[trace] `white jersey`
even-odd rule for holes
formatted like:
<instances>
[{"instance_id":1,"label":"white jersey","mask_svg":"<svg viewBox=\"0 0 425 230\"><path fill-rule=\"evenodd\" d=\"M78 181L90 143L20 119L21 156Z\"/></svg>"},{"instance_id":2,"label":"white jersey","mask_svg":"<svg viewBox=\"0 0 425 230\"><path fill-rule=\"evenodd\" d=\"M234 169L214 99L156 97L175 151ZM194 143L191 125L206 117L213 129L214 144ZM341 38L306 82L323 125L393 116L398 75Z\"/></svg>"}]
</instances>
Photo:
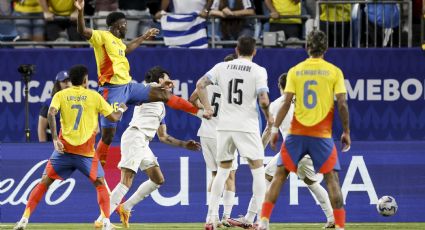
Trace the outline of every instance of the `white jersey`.
<instances>
[{"instance_id":1,"label":"white jersey","mask_svg":"<svg viewBox=\"0 0 425 230\"><path fill-rule=\"evenodd\" d=\"M290 127L291 122L293 117L294 111L294 103L291 103L291 105L286 116L282 122L279 128L280 131L283 138L284 140L288 134L288 131ZM274 118L276 118L279 111L284 102L285 97L283 94L282 96L273 101L270 105L270 112Z\"/></svg>"},{"instance_id":2,"label":"white jersey","mask_svg":"<svg viewBox=\"0 0 425 230\"><path fill-rule=\"evenodd\" d=\"M219 86L221 93L221 107L218 114L219 118L217 126L217 130L222 131L234 131L259 133L259 127L258 112L256 108L257 104L257 95L262 92L268 92L267 79L267 74L266 69L248 60L241 58L230 61L219 63L206 73L206 76L215 84Z\"/></svg>"},{"instance_id":3,"label":"white jersey","mask_svg":"<svg viewBox=\"0 0 425 230\"><path fill-rule=\"evenodd\" d=\"M173 0L174 13L179 14L184 14L199 13L203 9L206 4L207 0Z\"/></svg>"},{"instance_id":4,"label":"white jersey","mask_svg":"<svg viewBox=\"0 0 425 230\"><path fill-rule=\"evenodd\" d=\"M197 135L201 137L213 138L217 138L216 134L216 130L218 122L218 113L220 108L221 96L220 88L216 85L210 85L206 87L208 94L208 98L211 105L214 111L212 118L210 120L203 118L202 121L201 125L198 131Z\"/></svg>"},{"instance_id":5,"label":"white jersey","mask_svg":"<svg viewBox=\"0 0 425 230\"><path fill-rule=\"evenodd\" d=\"M165 116L166 110L163 102L151 102L149 103L145 103L139 106L135 106L133 114L132 119L129 124L130 127L136 127L142 132L151 140L155 135Z\"/></svg>"}]
</instances>

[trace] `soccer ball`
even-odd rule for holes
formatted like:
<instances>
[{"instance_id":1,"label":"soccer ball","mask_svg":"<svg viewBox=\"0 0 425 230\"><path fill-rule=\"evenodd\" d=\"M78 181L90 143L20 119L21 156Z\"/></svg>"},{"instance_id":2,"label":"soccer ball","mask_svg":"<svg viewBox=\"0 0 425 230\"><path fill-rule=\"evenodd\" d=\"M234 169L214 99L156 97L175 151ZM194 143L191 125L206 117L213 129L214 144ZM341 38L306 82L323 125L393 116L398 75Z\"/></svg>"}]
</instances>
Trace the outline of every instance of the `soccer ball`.
<instances>
[{"instance_id":1,"label":"soccer ball","mask_svg":"<svg viewBox=\"0 0 425 230\"><path fill-rule=\"evenodd\" d=\"M397 212L398 206L394 198L390 196L384 196L379 199L376 207L379 214L386 217L394 215Z\"/></svg>"}]
</instances>

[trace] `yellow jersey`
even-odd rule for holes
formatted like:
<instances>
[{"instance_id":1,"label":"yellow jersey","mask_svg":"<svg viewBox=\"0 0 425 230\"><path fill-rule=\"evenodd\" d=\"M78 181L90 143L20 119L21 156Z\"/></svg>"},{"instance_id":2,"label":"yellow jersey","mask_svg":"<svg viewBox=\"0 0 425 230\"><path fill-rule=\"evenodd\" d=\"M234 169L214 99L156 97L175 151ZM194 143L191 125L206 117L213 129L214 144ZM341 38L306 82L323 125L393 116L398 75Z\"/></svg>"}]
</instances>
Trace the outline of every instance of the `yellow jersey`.
<instances>
[{"instance_id":1,"label":"yellow jersey","mask_svg":"<svg viewBox=\"0 0 425 230\"><path fill-rule=\"evenodd\" d=\"M22 2L20 1L15 3L15 4L14 8L16 12L27 13L41 13L42 11L42 9L40 5L38 0L26 0Z\"/></svg>"},{"instance_id":2,"label":"yellow jersey","mask_svg":"<svg viewBox=\"0 0 425 230\"><path fill-rule=\"evenodd\" d=\"M274 7L279 14L280 15L301 15L301 3L294 4L292 0L272 0L272 3ZM301 19L299 18L292 18L290 19L270 19L271 24L272 23L276 23L295 24L301 24Z\"/></svg>"},{"instance_id":3,"label":"yellow jersey","mask_svg":"<svg viewBox=\"0 0 425 230\"><path fill-rule=\"evenodd\" d=\"M74 1L70 0L48 0L49 11L55 14L55 15L64 16L70 16L75 10Z\"/></svg>"},{"instance_id":4,"label":"yellow jersey","mask_svg":"<svg viewBox=\"0 0 425 230\"><path fill-rule=\"evenodd\" d=\"M332 126L334 110L334 95L346 92L343 73L339 68L328 62L320 58L309 58L290 69L288 73L286 86L284 92L294 93L296 99L294 116L289 133L296 135L301 135L326 138L331 138L332 134Z\"/></svg>"},{"instance_id":5,"label":"yellow jersey","mask_svg":"<svg viewBox=\"0 0 425 230\"><path fill-rule=\"evenodd\" d=\"M60 118L61 128L59 138L64 145L66 152L93 158L95 152L94 148L96 131L98 124L98 114L100 113L106 117L112 113L113 109L100 94L95 91L87 89L81 86L72 86L72 87L62 90L55 94L50 105L52 107L60 111Z\"/></svg>"},{"instance_id":6,"label":"yellow jersey","mask_svg":"<svg viewBox=\"0 0 425 230\"><path fill-rule=\"evenodd\" d=\"M97 30L93 30L92 36L89 40L89 42L94 49L94 52L97 65L98 81L100 86L105 85L103 84L108 83L116 85L120 85L129 83L132 79L129 73L130 69L129 63L125 55L126 46L121 39L115 36L108 31Z\"/></svg>"},{"instance_id":7,"label":"yellow jersey","mask_svg":"<svg viewBox=\"0 0 425 230\"><path fill-rule=\"evenodd\" d=\"M338 22L347 22L351 20L351 4L320 4L320 19L321 21Z\"/></svg>"}]
</instances>

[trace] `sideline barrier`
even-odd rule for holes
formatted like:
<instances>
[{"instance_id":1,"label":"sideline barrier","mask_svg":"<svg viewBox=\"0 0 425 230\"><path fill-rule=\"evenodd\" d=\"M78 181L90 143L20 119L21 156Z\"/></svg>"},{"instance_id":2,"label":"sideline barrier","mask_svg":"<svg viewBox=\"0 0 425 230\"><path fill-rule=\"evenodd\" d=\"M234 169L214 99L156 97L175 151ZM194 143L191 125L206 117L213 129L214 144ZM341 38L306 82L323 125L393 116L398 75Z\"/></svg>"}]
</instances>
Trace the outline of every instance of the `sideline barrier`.
<instances>
[{"instance_id":1,"label":"sideline barrier","mask_svg":"<svg viewBox=\"0 0 425 230\"><path fill-rule=\"evenodd\" d=\"M340 179L346 204L348 222L424 222L425 218L421 210L425 207L425 188L423 184L425 173L423 166L425 155L423 149L425 141L406 142L354 142L349 153L339 154L342 168ZM206 200L206 170L201 153L174 148L158 143L151 143L150 147L157 156L165 177L165 183L162 187L135 207L131 220L133 222L203 222L207 211ZM2 144L0 156L0 222L17 222L22 214L29 193L40 177L46 162L52 151L52 144ZM92 222L98 215L99 210L96 200L96 192L90 182L79 173L74 173L72 178L54 186L41 201L30 222ZM325 216L304 184L291 174L289 181L285 184L271 219L274 222L325 222ZM236 193L237 199L233 211L233 216L245 213L251 194L251 177L248 165L241 163L236 175L237 189ZM376 210L377 199L384 195L394 196L400 208L394 217L381 217ZM119 147L113 147L106 168L106 178L112 189L118 182L120 175L116 166L119 160ZM127 197L135 191L140 183L147 178L139 172ZM119 221L115 213L111 220ZM267 156L273 156L272 151L267 151Z\"/></svg>"}]
</instances>

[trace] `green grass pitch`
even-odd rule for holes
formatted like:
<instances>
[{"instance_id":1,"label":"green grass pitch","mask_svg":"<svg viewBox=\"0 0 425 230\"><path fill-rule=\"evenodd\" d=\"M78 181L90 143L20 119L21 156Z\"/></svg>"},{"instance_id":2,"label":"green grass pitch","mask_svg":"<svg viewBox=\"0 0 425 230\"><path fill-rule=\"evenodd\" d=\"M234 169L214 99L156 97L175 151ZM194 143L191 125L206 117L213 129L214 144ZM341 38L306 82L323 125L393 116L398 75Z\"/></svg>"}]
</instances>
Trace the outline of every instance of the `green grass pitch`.
<instances>
[{"instance_id":1,"label":"green grass pitch","mask_svg":"<svg viewBox=\"0 0 425 230\"><path fill-rule=\"evenodd\" d=\"M350 230L369 230L373 229L388 230L397 230L414 229L421 230L425 229L425 223L350 223L346 225L345 229ZM203 223L171 223L139 224L135 223L131 224L129 230L153 230L157 229L161 230L172 229L186 230L203 229ZM72 223L66 224L55 224L31 223L27 226L27 230L54 230L75 230L94 229L92 224L76 224ZM284 223L286 224L278 223L272 223L271 228L272 230L285 229L308 229L306 230L315 229L320 229L324 224L304 224ZM0 223L0 229L13 229L13 223L4 224ZM237 230L242 228L226 228L229 229L233 229ZM220 229L226 229L225 227Z\"/></svg>"}]
</instances>

